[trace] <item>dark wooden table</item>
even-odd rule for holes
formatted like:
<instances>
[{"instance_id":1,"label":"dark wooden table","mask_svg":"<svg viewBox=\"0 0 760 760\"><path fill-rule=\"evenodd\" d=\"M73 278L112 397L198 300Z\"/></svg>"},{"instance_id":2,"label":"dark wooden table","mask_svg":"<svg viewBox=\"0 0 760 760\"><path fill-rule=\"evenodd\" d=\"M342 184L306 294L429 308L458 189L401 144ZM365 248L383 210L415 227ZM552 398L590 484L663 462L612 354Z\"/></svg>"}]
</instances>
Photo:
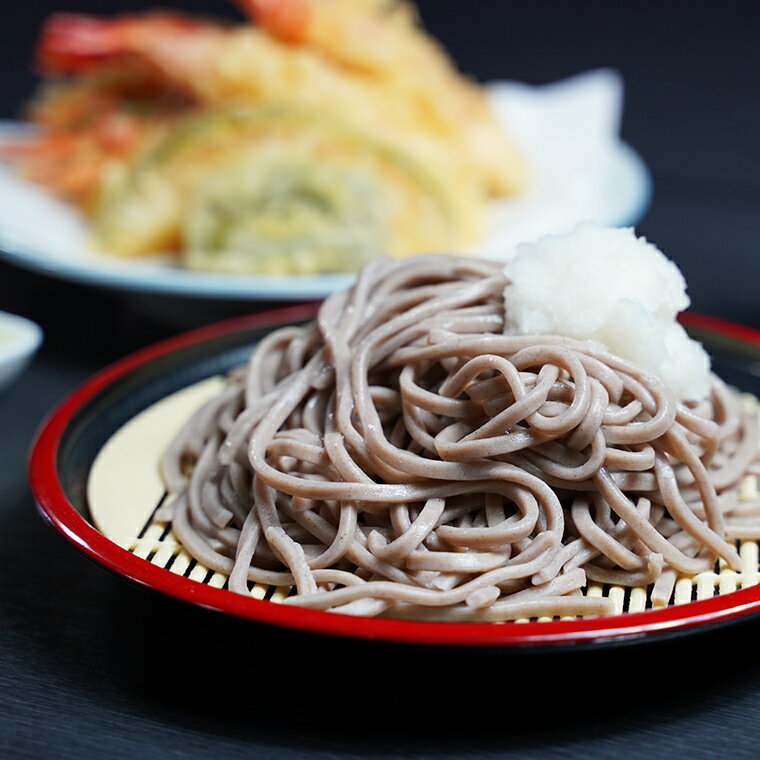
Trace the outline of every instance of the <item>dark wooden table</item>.
<instances>
[{"instance_id":1,"label":"dark wooden table","mask_svg":"<svg viewBox=\"0 0 760 760\"><path fill-rule=\"evenodd\" d=\"M26 458L34 432L48 410L81 381L112 360L175 331L177 327L148 317L129 298L40 277L0 263L0 308L28 315L41 323L47 336L42 351L23 377L0 397L0 758L340 758L367 757L668 758L757 757L760 744L760 620L703 635L654 645L535 656L427 650L330 640L271 629L181 605L130 585L82 559L43 523L36 513L26 479ZM758 299L760 223L760 55L752 2L643 4L447 2L422 2L425 17L467 70L486 80L503 76L540 83L601 65L618 67L628 84L623 133L651 166L655 182L654 202L638 229L668 253L686 273L695 310L760 328ZM32 85L26 65L36 26L51 2L32 2L0 8L0 116L12 116ZM67 2L71 10L107 10L114 1ZM223 10L197 0L191 7Z\"/></svg>"}]
</instances>

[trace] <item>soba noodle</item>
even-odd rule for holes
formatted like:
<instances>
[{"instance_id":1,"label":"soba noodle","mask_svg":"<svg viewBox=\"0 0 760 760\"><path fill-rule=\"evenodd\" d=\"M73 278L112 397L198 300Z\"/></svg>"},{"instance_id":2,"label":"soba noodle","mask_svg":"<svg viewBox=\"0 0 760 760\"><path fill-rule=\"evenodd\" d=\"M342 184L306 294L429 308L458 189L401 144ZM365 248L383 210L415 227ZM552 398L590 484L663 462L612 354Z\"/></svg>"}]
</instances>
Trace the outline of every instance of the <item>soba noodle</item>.
<instances>
[{"instance_id":1,"label":"soba noodle","mask_svg":"<svg viewBox=\"0 0 760 760\"><path fill-rule=\"evenodd\" d=\"M334 294L323 304L315 321L274 331L257 345L246 367L232 372L225 390L202 407L185 425L164 456L162 467L167 488L178 496L158 516L170 522L179 541L201 564L228 575L230 590L247 594L250 582L295 587L283 603L349 614L465 621L498 621L525 617L611 613L610 599L585 597L580 590L590 581L631 586L654 584L653 599L668 601L677 577L711 569L718 558L738 570L737 538L760 537L760 504L737 502L737 488L757 456L759 431L756 416L741 396L713 375L711 397L700 404L679 405L661 379L608 352L602 345L554 336L504 335L503 292L507 282L499 264L433 254L401 262L379 259L366 266L352 289Z\"/></svg>"}]
</instances>

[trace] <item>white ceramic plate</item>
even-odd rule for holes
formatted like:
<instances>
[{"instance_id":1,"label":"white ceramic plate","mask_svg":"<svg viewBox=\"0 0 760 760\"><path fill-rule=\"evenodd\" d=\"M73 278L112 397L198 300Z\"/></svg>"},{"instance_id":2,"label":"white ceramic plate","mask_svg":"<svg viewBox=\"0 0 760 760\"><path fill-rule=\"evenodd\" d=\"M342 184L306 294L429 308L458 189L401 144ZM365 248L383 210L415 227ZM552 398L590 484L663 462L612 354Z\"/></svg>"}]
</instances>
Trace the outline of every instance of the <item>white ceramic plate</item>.
<instances>
[{"instance_id":1,"label":"white ceramic plate","mask_svg":"<svg viewBox=\"0 0 760 760\"><path fill-rule=\"evenodd\" d=\"M622 102L622 83L616 73L603 69L539 88L506 81L487 85L493 108L525 155L530 181L520 197L493 204L491 211L491 232L474 253L496 259L507 258L516 244L550 233L564 232L584 220L612 226L633 226L645 212L651 193L650 176L641 158L618 137ZM38 187L16 177L9 167L0 166L0 256L22 267L67 280L144 294L163 294L213 300L297 301L321 298L350 282L352 275L338 274L311 276L238 276L187 271L174 266L168 254L123 261L88 249L86 221L70 206L50 197ZM5 121L0 130L6 134L25 129L23 124Z\"/></svg>"}]
</instances>

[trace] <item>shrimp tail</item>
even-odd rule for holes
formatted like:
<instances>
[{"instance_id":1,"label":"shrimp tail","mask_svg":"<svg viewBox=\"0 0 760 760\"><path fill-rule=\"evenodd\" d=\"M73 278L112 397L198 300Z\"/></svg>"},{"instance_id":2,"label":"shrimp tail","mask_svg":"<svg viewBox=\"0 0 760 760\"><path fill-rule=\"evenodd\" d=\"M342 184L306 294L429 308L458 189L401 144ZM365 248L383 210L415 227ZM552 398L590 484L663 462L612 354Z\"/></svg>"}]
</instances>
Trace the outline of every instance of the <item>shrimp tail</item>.
<instances>
[{"instance_id":1,"label":"shrimp tail","mask_svg":"<svg viewBox=\"0 0 760 760\"><path fill-rule=\"evenodd\" d=\"M107 59L139 53L142 44L147 38L160 39L162 35L188 32L202 26L204 22L177 14L158 12L139 16L125 16L109 19L86 14L56 13L47 18L42 28L36 51L37 66L41 73L47 75L68 74L84 71Z\"/></svg>"},{"instance_id":2,"label":"shrimp tail","mask_svg":"<svg viewBox=\"0 0 760 760\"><path fill-rule=\"evenodd\" d=\"M234 0L236 4L248 18L269 34L281 41L293 44L298 44L304 42L308 35L309 24L311 20L312 0Z\"/></svg>"},{"instance_id":3,"label":"shrimp tail","mask_svg":"<svg viewBox=\"0 0 760 760\"><path fill-rule=\"evenodd\" d=\"M84 14L56 13L47 18L42 28L36 51L36 58L39 69L46 74L68 73L87 68L97 60L112 54L114 44L104 45L104 39L112 36L106 32L112 24L107 20Z\"/></svg>"}]
</instances>

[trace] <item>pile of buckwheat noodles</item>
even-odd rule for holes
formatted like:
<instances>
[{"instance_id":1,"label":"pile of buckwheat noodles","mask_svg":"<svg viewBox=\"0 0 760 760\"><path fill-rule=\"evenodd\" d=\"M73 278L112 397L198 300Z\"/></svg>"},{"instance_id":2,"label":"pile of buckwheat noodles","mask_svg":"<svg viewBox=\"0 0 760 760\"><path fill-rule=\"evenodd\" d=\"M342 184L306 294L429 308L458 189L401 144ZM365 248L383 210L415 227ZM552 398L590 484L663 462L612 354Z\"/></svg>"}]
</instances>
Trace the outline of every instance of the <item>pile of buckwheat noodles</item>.
<instances>
[{"instance_id":1,"label":"pile of buckwheat noodles","mask_svg":"<svg viewBox=\"0 0 760 760\"><path fill-rule=\"evenodd\" d=\"M276 330L257 345L246 367L231 373L226 389L196 412L169 447L162 465L165 482L176 498L159 512L188 552L207 567L229 575L229 589L246 594L251 582L296 587L283 603L350 614L462 621L498 621L525 617L611 613L611 600L585 597L580 591L588 581L633 586L653 585L652 600L667 604L677 577L709 570L720 556L734 570L740 566L734 539L760 537L760 502L738 502L739 483L753 467L758 447L757 415L737 393L713 376L711 397L701 404L677 404L662 381L597 345L554 336L505 336L503 294L507 282L498 263L439 255L396 261L378 259L365 268L354 286L327 299L313 323Z\"/></svg>"}]
</instances>

